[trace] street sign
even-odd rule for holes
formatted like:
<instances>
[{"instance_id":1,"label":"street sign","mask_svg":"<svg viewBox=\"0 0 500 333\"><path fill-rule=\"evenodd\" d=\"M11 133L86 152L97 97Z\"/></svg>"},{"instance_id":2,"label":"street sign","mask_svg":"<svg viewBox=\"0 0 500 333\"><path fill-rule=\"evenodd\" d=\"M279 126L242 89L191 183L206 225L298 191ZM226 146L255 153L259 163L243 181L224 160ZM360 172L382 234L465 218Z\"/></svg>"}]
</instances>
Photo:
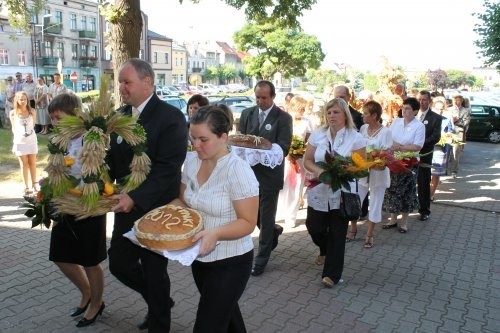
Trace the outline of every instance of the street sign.
<instances>
[{"instance_id":1,"label":"street sign","mask_svg":"<svg viewBox=\"0 0 500 333\"><path fill-rule=\"evenodd\" d=\"M78 77L76 72L73 72L70 76L71 83L72 82L74 83L77 82Z\"/></svg>"}]
</instances>

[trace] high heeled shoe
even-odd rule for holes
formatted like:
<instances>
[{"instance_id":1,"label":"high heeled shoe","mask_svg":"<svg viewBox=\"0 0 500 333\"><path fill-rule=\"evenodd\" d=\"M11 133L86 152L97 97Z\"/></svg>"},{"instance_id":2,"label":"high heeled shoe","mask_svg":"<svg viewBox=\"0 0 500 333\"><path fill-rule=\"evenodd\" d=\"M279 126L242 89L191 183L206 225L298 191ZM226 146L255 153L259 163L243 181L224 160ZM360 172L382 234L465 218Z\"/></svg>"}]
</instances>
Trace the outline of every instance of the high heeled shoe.
<instances>
[{"instance_id":1,"label":"high heeled shoe","mask_svg":"<svg viewBox=\"0 0 500 333\"><path fill-rule=\"evenodd\" d=\"M90 298L87 303L84 307L77 307L75 308L73 313L69 316L74 317L75 317L80 315L84 313L87 309L90 303Z\"/></svg>"},{"instance_id":2,"label":"high heeled shoe","mask_svg":"<svg viewBox=\"0 0 500 333\"><path fill-rule=\"evenodd\" d=\"M102 315L103 309L104 311L105 305L103 301L98 311L94 317L90 319L85 318L85 317L80 320L76 325L76 327L85 327L90 325L95 322L98 317Z\"/></svg>"},{"instance_id":3,"label":"high heeled shoe","mask_svg":"<svg viewBox=\"0 0 500 333\"><path fill-rule=\"evenodd\" d=\"M349 231L345 241L348 242L354 241L356 237L357 233L357 229L356 231Z\"/></svg>"}]
</instances>

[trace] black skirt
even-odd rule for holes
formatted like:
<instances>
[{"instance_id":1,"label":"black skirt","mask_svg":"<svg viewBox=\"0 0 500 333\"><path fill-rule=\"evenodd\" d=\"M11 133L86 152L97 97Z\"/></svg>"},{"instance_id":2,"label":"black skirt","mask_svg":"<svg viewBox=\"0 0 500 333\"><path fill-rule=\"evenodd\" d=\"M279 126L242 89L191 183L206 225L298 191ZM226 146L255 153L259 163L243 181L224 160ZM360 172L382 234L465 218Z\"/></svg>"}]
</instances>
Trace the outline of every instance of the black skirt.
<instances>
[{"instance_id":1,"label":"black skirt","mask_svg":"<svg viewBox=\"0 0 500 333\"><path fill-rule=\"evenodd\" d=\"M51 261L77 264L85 267L94 266L98 264L107 258L106 245L106 216L104 215L76 221L74 217L65 215L62 221L57 223L52 229L50 244L49 259Z\"/></svg>"}]
</instances>

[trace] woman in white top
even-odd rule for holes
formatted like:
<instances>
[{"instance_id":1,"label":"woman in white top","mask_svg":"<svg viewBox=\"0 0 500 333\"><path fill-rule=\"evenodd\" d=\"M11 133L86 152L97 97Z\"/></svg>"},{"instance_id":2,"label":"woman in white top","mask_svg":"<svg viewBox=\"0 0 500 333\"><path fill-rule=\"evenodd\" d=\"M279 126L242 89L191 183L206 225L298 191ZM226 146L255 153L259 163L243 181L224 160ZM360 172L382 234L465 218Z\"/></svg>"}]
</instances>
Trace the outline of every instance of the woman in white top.
<instances>
[{"instance_id":1,"label":"woman in white top","mask_svg":"<svg viewBox=\"0 0 500 333\"><path fill-rule=\"evenodd\" d=\"M251 235L257 223L259 186L254 174L248 163L229 151L227 143L228 133L232 128L232 116L229 110L218 106L206 106L199 109L193 116L190 123L190 138L196 153L188 154L183 168L179 198L174 200L173 204L190 207L197 210L202 216L204 230L194 236L194 241L201 240L201 246L198 259L192 264L192 271L195 282L201 295L193 332L226 332L230 331L245 332L245 325L238 304L250 276L253 258L253 243Z\"/></svg>"},{"instance_id":2,"label":"woman in white top","mask_svg":"<svg viewBox=\"0 0 500 333\"><path fill-rule=\"evenodd\" d=\"M344 263L345 241L349 221L340 214L340 190L333 192L330 186L322 183L308 190L308 204L306 224L309 233L313 241L320 249L320 254L316 260L317 264L324 264L322 275L322 283L327 287L331 287L341 281ZM352 119L347 103L343 99L337 98L328 102L324 107L326 125L312 132L309 138L304 160L305 169L317 177L325 171L314 163L324 161L325 152L335 152L345 157L350 157L353 152L357 152L362 156L366 156L366 140L357 131ZM355 185L351 183L351 189L355 190Z\"/></svg>"},{"instance_id":3,"label":"woman in white top","mask_svg":"<svg viewBox=\"0 0 500 333\"><path fill-rule=\"evenodd\" d=\"M285 224L293 227L297 227L296 219L297 213L302 202L302 195L305 178L305 172L302 158L294 158L288 155L285 160L285 176L283 188L280 192L278 211L284 216ZM312 130L312 122L304 115L308 101L299 95L293 96L289 104L288 111L293 116L293 134L299 137L306 142Z\"/></svg>"},{"instance_id":4,"label":"woman in white top","mask_svg":"<svg viewBox=\"0 0 500 333\"><path fill-rule=\"evenodd\" d=\"M38 150L38 143L34 128L36 120L36 111L30 107L27 94L23 91L19 91L15 93L13 103L13 109L10 113L10 119L12 127L13 137L13 145L12 152L18 157L20 165L23 181L25 185L24 195L28 195L37 190L36 167L36 161ZM29 183L30 185L28 174L31 176L31 182L32 186L30 190Z\"/></svg>"},{"instance_id":5,"label":"woman in white top","mask_svg":"<svg viewBox=\"0 0 500 333\"><path fill-rule=\"evenodd\" d=\"M408 232L407 223L408 215L419 205L416 192L417 174L418 166L412 166L407 168L413 173L401 174L403 173L391 173L391 184L385 194L383 205L384 210L391 214L390 222L382 226L383 230L397 227L397 215L402 212L402 219L399 225L399 232L404 233ZM404 100L402 110L403 118L395 118L390 128L393 141L392 150L404 152L419 152L423 145L425 140L425 125L415 117L420 107L420 104L417 99L411 97Z\"/></svg>"},{"instance_id":6,"label":"woman in white top","mask_svg":"<svg viewBox=\"0 0 500 333\"><path fill-rule=\"evenodd\" d=\"M51 120L48 111L48 89L42 76L38 76L38 83L36 86L34 94L35 101L35 105L37 112L37 124L41 125L42 127L40 134L44 135L49 133L49 125L51 124Z\"/></svg>"},{"instance_id":7,"label":"woman in white top","mask_svg":"<svg viewBox=\"0 0 500 333\"><path fill-rule=\"evenodd\" d=\"M386 188L390 187L390 173L388 167L381 169L370 169L369 177L360 179L359 184L359 191L361 203L369 192L370 194L368 220L368 227L364 244L364 248L371 248L374 244L373 240L375 224L381 222L382 218L382 205ZM367 150L388 150L392 145L392 138L391 131L386 127L381 124L382 107L377 101L370 101L363 105L363 120L366 124L361 127L360 132L367 141ZM355 235L357 231L356 225L356 221L351 221L351 229L350 234Z\"/></svg>"}]
</instances>

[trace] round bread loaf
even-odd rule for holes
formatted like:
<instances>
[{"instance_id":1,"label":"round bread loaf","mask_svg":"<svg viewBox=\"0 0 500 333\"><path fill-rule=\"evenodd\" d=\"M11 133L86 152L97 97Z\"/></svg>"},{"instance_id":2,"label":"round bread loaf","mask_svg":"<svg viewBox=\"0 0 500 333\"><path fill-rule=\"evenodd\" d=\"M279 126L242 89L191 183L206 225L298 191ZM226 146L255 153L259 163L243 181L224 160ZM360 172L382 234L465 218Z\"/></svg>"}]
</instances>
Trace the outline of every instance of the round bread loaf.
<instances>
[{"instance_id":1,"label":"round bread loaf","mask_svg":"<svg viewBox=\"0 0 500 333\"><path fill-rule=\"evenodd\" d=\"M272 143L268 140L262 137L258 136L250 135L237 134L235 135L230 135L228 138L228 144L230 145L242 147L247 148L259 149L270 150L272 147Z\"/></svg>"},{"instance_id":2,"label":"round bread loaf","mask_svg":"<svg viewBox=\"0 0 500 333\"><path fill-rule=\"evenodd\" d=\"M193 245L192 240L194 235L203 229L202 224L202 219L199 213L193 209L170 205L165 205L151 211L135 222L134 227L135 235L140 243L148 248L162 250L177 250L186 248Z\"/></svg>"}]
</instances>

